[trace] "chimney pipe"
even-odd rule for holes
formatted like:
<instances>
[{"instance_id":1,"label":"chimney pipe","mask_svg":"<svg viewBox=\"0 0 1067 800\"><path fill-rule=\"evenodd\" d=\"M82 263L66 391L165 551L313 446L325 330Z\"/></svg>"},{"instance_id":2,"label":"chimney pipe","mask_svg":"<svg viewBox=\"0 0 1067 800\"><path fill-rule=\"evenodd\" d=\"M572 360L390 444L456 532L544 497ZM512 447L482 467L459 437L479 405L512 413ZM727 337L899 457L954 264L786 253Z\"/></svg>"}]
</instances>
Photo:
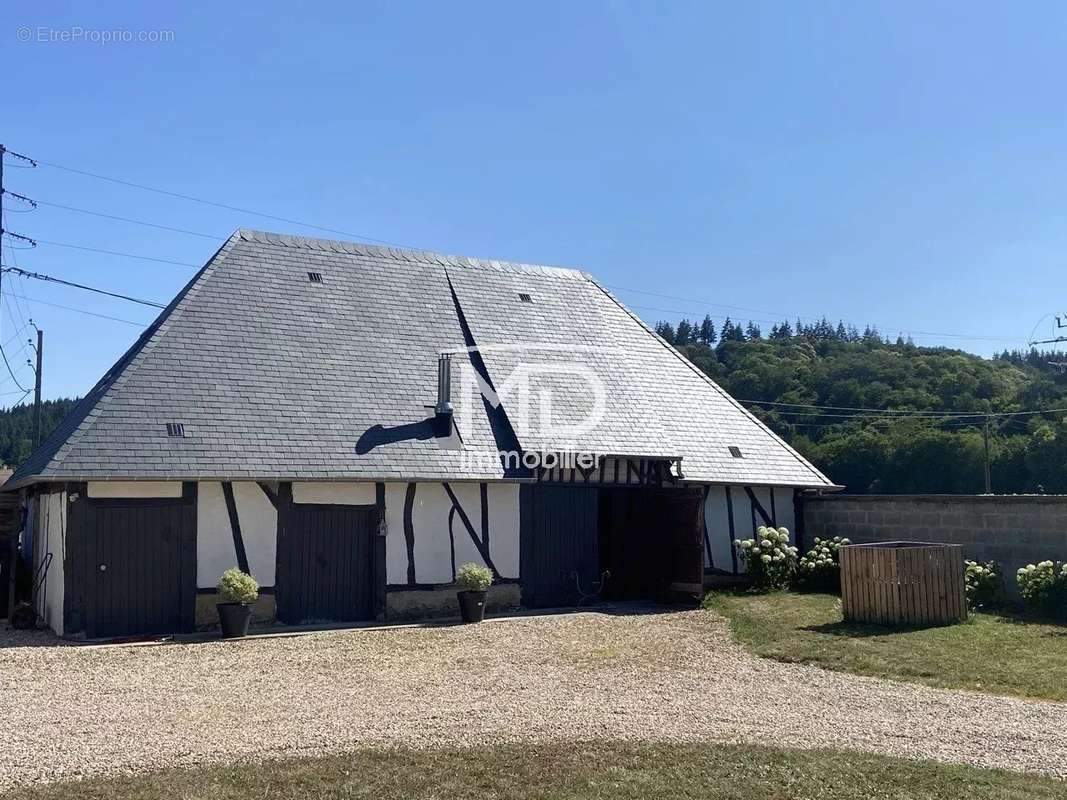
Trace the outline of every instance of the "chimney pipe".
<instances>
[{"instance_id":1,"label":"chimney pipe","mask_svg":"<svg viewBox=\"0 0 1067 800\"><path fill-rule=\"evenodd\" d=\"M435 407L435 413L440 416L453 415L453 406L451 402L451 353L440 353L438 363L437 401Z\"/></svg>"}]
</instances>

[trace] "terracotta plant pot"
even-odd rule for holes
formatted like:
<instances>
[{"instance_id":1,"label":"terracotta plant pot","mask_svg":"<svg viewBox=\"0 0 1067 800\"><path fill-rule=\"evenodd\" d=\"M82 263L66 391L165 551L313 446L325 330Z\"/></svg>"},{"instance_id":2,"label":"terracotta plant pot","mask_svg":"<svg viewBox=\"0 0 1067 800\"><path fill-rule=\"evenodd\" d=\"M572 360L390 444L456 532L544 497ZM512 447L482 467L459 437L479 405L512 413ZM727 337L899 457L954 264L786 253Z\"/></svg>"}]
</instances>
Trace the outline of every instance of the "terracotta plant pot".
<instances>
[{"instance_id":1,"label":"terracotta plant pot","mask_svg":"<svg viewBox=\"0 0 1067 800\"><path fill-rule=\"evenodd\" d=\"M463 623L475 623L483 621L484 617L487 592L483 591L461 591L457 593Z\"/></svg>"},{"instance_id":2,"label":"terracotta plant pot","mask_svg":"<svg viewBox=\"0 0 1067 800\"><path fill-rule=\"evenodd\" d=\"M217 607L222 635L225 638L235 638L247 635L252 613L252 606L247 603L218 603Z\"/></svg>"}]
</instances>

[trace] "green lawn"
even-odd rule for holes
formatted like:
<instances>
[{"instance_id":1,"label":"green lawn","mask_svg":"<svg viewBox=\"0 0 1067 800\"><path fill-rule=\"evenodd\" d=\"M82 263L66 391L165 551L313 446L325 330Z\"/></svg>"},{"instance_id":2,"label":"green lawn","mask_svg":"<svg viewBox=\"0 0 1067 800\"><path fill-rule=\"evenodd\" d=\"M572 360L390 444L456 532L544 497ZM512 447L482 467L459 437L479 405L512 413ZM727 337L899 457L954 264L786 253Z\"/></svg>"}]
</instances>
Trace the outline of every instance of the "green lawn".
<instances>
[{"instance_id":1,"label":"green lawn","mask_svg":"<svg viewBox=\"0 0 1067 800\"><path fill-rule=\"evenodd\" d=\"M1067 701L1067 626L1024 621L1014 617L975 613L968 622L954 626L905 630L866 625L846 625L842 620L839 599L831 595L787 593L764 595L716 593L707 596L704 605L728 617L734 637L755 654L782 661L815 664L829 669L982 692Z\"/></svg>"},{"instance_id":2,"label":"green lawn","mask_svg":"<svg viewBox=\"0 0 1067 800\"><path fill-rule=\"evenodd\" d=\"M1067 787L1062 781L1015 773L832 751L792 751L752 745L700 744L678 745L626 744L603 742L546 746L514 745L470 750L366 751L336 757L162 772L144 776L86 780L15 792L10 797L43 800L144 800L162 798L188 800L252 800L361 798L390 799L474 798L478 800L540 798L591 800L595 798L746 800L856 800L1062 798Z\"/></svg>"}]
</instances>

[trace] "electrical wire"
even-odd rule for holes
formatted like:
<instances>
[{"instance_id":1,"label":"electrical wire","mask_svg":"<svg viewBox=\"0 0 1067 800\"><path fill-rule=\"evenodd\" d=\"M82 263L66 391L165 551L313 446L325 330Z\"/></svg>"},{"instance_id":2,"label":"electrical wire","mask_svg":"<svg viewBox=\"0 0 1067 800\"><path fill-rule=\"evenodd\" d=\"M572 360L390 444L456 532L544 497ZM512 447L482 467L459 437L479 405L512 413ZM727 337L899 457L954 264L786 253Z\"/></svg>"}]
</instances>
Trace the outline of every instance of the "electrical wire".
<instances>
[{"instance_id":1,"label":"electrical wire","mask_svg":"<svg viewBox=\"0 0 1067 800\"><path fill-rule=\"evenodd\" d=\"M32 272L15 267L1 267L4 272L27 278L31 278L92 292L127 301L160 309L166 308L166 304L134 297L54 277L40 273Z\"/></svg>"},{"instance_id":2,"label":"electrical wire","mask_svg":"<svg viewBox=\"0 0 1067 800\"><path fill-rule=\"evenodd\" d=\"M372 237L271 214L159 188L62 165L54 162L38 160L37 164L125 186L202 204L231 211L295 225L302 227L340 235L360 240L398 247L406 247L397 243Z\"/></svg>"},{"instance_id":3,"label":"electrical wire","mask_svg":"<svg viewBox=\"0 0 1067 800\"><path fill-rule=\"evenodd\" d=\"M134 219L51 202L38 200L38 205L61 209L107 219L129 223L166 231L200 237L217 241L227 238L228 234L211 234Z\"/></svg>"},{"instance_id":4,"label":"electrical wire","mask_svg":"<svg viewBox=\"0 0 1067 800\"><path fill-rule=\"evenodd\" d=\"M153 262L186 267L198 268L203 265L162 258L109 250L74 244L41 239L36 239L38 243L110 255Z\"/></svg>"},{"instance_id":5,"label":"electrical wire","mask_svg":"<svg viewBox=\"0 0 1067 800\"><path fill-rule=\"evenodd\" d=\"M28 394L29 390L22 386L17 379L14 372L11 367L5 351L3 347L0 347L0 356L1 356L13 383L21 390Z\"/></svg>"},{"instance_id":6,"label":"electrical wire","mask_svg":"<svg viewBox=\"0 0 1067 800\"><path fill-rule=\"evenodd\" d=\"M83 314L136 326L143 328L148 326L149 322L140 322L103 314L87 310L69 306L42 300L28 296L24 296L27 302L72 311Z\"/></svg>"},{"instance_id":7,"label":"electrical wire","mask_svg":"<svg viewBox=\"0 0 1067 800\"><path fill-rule=\"evenodd\" d=\"M872 412L879 415L922 415L968 417L1009 417L1049 413L1067 413L1067 408L1056 408L1010 412L956 412L914 411L872 408L866 407L849 407L825 405L788 403L761 400L739 399L738 402L749 404L758 404L776 406L782 406L794 408L843 411Z\"/></svg>"}]
</instances>

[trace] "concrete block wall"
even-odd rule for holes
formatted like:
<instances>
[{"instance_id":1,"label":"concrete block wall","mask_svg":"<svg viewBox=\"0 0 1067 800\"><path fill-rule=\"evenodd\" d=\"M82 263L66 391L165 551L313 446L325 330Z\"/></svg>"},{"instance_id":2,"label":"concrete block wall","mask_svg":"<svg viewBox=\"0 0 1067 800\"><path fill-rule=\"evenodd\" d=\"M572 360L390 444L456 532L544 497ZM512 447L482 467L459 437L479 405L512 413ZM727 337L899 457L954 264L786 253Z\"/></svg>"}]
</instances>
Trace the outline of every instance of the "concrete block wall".
<instances>
[{"instance_id":1,"label":"concrete block wall","mask_svg":"<svg viewBox=\"0 0 1067 800\"><path fill-rule=\"evenodd\" d=\"M844 536L857 543L905 540L961 544L966 558L981 561L996 561L1001 565L1009 594L1016 595L1015 573L1018 567L1048 559L1067 561L1067 496L880 495L825 495L805 497L803 503L806 546L816 537Z\"/></svg>"}]
</instances>

